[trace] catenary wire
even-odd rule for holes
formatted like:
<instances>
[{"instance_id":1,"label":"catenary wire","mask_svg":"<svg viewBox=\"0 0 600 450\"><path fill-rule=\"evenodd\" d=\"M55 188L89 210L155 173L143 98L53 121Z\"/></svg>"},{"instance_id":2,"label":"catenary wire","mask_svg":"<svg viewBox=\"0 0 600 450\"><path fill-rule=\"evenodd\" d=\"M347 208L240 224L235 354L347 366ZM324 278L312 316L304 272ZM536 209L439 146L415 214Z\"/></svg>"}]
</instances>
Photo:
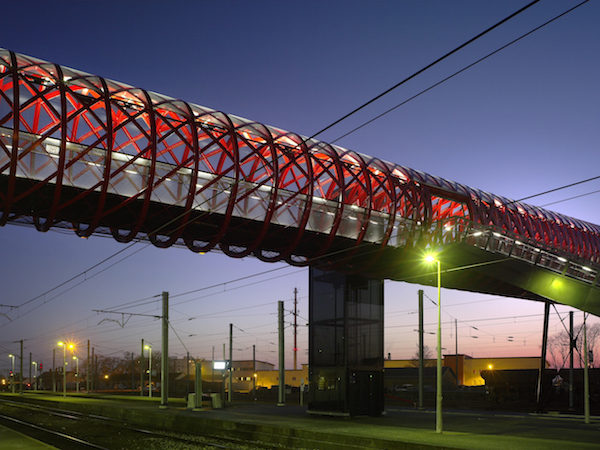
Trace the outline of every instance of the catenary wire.
<instances>
[{"instance_id":1,"label":"catenary wire","mask_svg":"<svg viewBox=\"0 0 600 450\"><path fill-rule=\"evenodd\" d=\"M600 193L600 190L596 190L587 193L571 197L564 199L559 200L541 205L541 207L545 207L556 204L576 199L591 195L593 194Z\"/></svg>"},{"instance_id":2,"label":"catenary wire","mask_svg":"<svg viewBox=\"0 0 600 450\"><path fill-rule=\"evenodd\" d=\"M307 141L312 139L346 119L394 90L437 64L475 41L526 10L538 2L540 0L534 0L522 8L508 16L482 32L452 50L428 65L409 76L390 88L373 98L324 128L319 131L308 138Z\"/></svg>"},{"instance_id":3,"label":"catenary wire","mask_svg":"<svg viewBox=\"0 0 600 450\"><path fill-rule=\"evenodd\" d=\"M419 97L429 91L471 68L483 61L505 49L515 43L528 36L565 15L588 2L590 0L584 0L584 1L570 9L551 19L539 26L515 39L463 68L455 72L449 76L423 90L409 98L369 120L351 130L330 142L332 144L337 142L364 127L372 123L400 107Z\"/></svg>"},{"instance_id":4,"label":"catenary wire","mask_svg":"<svg viewBox=\"0 0 600 450\"><path fill-rule=\"evenodd\" d=\"M69 280L68 280L62 284L53 289L53 290L65 284L72 280L73 279ZM88 271L91 270L97 266L93 266L93 267L84 272L81 273L84 274ZM568 187L581 183L577 183L570 185L564 187ZM542 195L552 191L547 191L547 192L539 194L537 195ZM583 181L584 182L590 181L592 179ZM127 250L127 249L128 248L124 249L119 252ZM104 262L98 263L98 265L99 265L106 261L102 261ZM227 284L228 282L224 283L222 284ZM595 177L597 178L592 178L595 179L600 177ZM132 244L130 245L136 245L134 244L136 243ZM42 294L41 296L42 296L46 294ZM182 295L186 295L184 294L179 294ZM52 290L48 291L48 292L52 291ZM31 301L35 299L30 300ZM526 197L529 198L531 197Z\"/></svg>"},{"instance_id":5,"label":"catenary wire","mask_svg":"<svg viewBox=\"0 0 600 450\"><path fill-rule=\"evenodd\" d=\"M310 140L327 129L340 122L364 107L403 84L410 79L421 73L467 45L485 34L523 11L539 1L540 0L536 0L489 28L475 37L448 53L434 62L404 80L386 91L345 116L312 136L305 140ZM15 309L24 306L29 303L34 301L39 298L80 277L90 271L119 254L127 250L138 243L140 241L136 241L102 261L51 289L17 306ZM557 188L517 200L520 201L560 190L600 178L599 176ZM497 50L495 53L529 34L565 14L580 6L590 0L586 0L578 5L577 5L566 12L526 34L516 40ZM186 211L179 216L175 217L152 232L148 235L156 234L164 228L174 222L187 213ZM428 90L438 85L457 74L465 70L483 59L487 58L487 56L449 77L437 84L427 89ZM62 293L46 301L29 311L18 317L21 317L29 312L61 295ZM118 261L104 270L106 270L122 261ZM82 282L72 287L74 287L88 280L86 278ZM199 203L194 209L202 205ZM394 109L402 104L400 104L393 108ZM209 198L202 203L209 201ZM146 244L145 249L150 245ZM494 53L490 53L489 57ZM379 116L372 120L376 120ZM342 139L340 138L336 139L337 140ZM347 136L345 135L341 137Z\"/></svg>"}]
</instances>

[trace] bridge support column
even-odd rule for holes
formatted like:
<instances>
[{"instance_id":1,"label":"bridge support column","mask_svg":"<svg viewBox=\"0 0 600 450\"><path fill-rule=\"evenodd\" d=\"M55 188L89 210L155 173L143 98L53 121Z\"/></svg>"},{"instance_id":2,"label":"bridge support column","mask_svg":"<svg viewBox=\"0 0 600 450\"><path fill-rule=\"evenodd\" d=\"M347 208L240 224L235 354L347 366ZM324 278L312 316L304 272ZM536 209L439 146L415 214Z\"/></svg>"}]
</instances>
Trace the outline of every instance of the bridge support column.
<instances>
[{"instance_id":1,"label":"bridge support column","mask_svg":"<svg viewBox=\"0 0 600 450\"><path fill-rule=\"evenodd\" d=\"M542 345L542 351L540 365L536 394L536 398L538 407L541 407L542 399L542 395L544 383L545 368L546 362L546 358L548 334L550 303L545 301L544 318L543 332Z\"/></svg>"},{"instance_id":2,"label":"bridge support column","mask_svg":"<svg viewBox=\"0 0 600 450\"><path fill-rule=\"evenodd\" d=\"M338 272L309 268L309 369L310 391L308 406L308 412L316 414L339 415L364 415L379 416L383 411L384 382L383 377L383 281L369 279L354 275L345 275Z\"/></svg>"}]
</instances>

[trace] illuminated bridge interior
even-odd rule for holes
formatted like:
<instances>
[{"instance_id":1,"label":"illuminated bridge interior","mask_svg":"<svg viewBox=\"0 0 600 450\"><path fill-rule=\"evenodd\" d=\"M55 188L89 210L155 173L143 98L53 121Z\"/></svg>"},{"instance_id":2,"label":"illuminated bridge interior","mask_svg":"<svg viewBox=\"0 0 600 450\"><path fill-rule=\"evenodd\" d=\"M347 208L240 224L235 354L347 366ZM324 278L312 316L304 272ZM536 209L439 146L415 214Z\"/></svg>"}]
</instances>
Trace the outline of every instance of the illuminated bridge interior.
<instances>
[{"instance_id":1,"label":"illuminated bridge interior","mask_svg":"<svg viewBox=\"0 0 600 450\"><path fill-rule=\"evenodd\" d=\"M600 314L600 226L469 187L290 132L23 55L0 49L0 224L28 223L45 232L51 227L69 228L83 238L95 233L109 233L122 243L146 238L158 247L184 246L197 253L218 249L232 257L254 256L265 261L284 261L294 265L312 265L379 278L387 278L429 284L434 280L425 267L414 263L427 248L441 251L446 287L538 300L555 301Z\"/></svg>"}]
</instances>

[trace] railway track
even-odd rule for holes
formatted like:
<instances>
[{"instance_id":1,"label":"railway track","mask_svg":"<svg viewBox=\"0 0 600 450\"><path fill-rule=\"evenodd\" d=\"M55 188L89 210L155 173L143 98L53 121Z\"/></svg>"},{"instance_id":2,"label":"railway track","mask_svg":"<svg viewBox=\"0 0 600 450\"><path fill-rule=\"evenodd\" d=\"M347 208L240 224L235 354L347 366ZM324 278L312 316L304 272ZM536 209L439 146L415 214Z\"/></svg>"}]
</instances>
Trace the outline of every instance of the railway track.
<instances>
[{"instance_id":1,"label":"railway track","mask_svg":"<svg viewBox=\"0 0 600 450\"><path fill-rule=\"evenodd\" d=\"M93 414L88 414L17 401L0 399L0 424L63 450L80 449L115 450L151 450L156 449L181 450L196 449L267 450L274 449L285 450L283 446L260 442L245 442L239 439L228 439L222 436L217 437L206 435L174 432L157 428L141 428L111 418Z\"/></svg>"}]
</instances>

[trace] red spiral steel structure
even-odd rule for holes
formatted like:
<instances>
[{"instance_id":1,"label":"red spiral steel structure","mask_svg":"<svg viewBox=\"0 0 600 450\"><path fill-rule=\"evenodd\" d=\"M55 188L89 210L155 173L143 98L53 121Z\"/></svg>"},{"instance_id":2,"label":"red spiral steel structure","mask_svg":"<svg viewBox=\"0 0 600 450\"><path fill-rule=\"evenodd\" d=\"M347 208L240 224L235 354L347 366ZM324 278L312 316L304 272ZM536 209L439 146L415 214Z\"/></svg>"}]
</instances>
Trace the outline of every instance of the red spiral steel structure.
<instances>
[{"instance_id":1,"label":"red spiral steel structure","mask_svg":"<svg viewBox=\"0 0 600 450\"><path fill-rule=\"evenodd\" d=\"M41 232L53 226L69 226L84 238L95 232L109 232L122 243L143 236L162 248L181 243L196 252L206 252L218 246L228 255L238 257L254 254L263 260L305 264L344 249L349 259L367 245L380 250L410 245L441 223L461 223L492 228L593 263L599 263L600 227L596 225L482 191L315 140L307 140L296 134L6 50L0 50L0 224L29 218Z\"/></svg>"}]
</instances>

